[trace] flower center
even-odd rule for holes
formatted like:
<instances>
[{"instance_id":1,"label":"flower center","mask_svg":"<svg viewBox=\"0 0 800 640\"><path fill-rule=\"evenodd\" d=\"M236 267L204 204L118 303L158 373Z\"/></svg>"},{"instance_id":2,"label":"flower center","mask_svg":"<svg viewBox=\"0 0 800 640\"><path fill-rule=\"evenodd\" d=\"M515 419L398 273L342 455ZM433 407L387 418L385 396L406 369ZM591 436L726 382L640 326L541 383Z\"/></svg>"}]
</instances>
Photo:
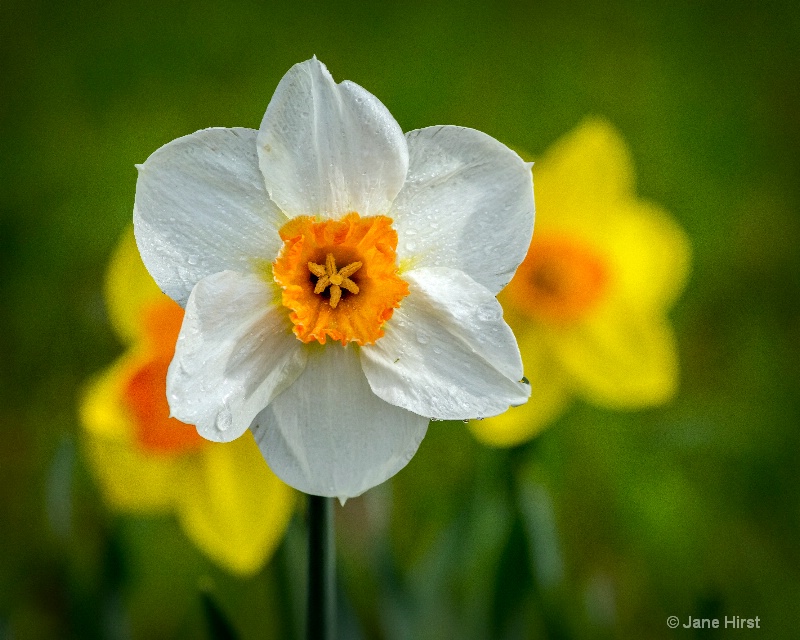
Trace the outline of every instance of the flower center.
<instances>
[{"instance_id":1,"label":"flower center","mask_svg":"<svg viewBox=\"0 0 800 640\"><path fill-rule=\"evenodd\" d=\"M504 293L504 297L521 312L533 316L546 323L562 325L573 323L582 319L600 303L607 292L609 276L609 265L594 249L574 237L546 236L534 238L526 257Z\"/></svg>"},{"instance_id":2,"label":"flower center","mask_svg":"<svg viewBox=\"0 0 800 640\"><path fill-rule=\"evenodd\" d=\"M304 342L317 341L324 345L328 337L346 344L352 341L360 345L373 343L384 334L382 327L408 293L408 284L398 276L396 255L397 237L390 218L383 216L362 217L351 212L339 220L318 220L309 216L300 216L289 221L279 230L284 245L272 266L272 276L281 289L281 303L289 309L295 335Z\"/></svg>"},{"instance_id":3,"label":"flower center","mask_svg":"<svg viewBox=\"0 0 800 640\"><path fill-rule=\"evenodd\" d=\"M314 290L314 294L323 294L330 285L329 303L333 310L337 307L342 295L342 288L354 294L359 293L359 286L348 277L352 275L362 267L362 262L352 262L337 272L335 258L332 253L327 253L325 266L311 262L307 263L309 270L317 279Z\"/></svg>"},{"instance_id":4,"label":"flower center","mask_svg":"<svg viewBox=\"0 0 800 640\"><path fill-rule=\"evenodd\" d=\"M164 455L178 455L199 449L207 442L197 432L195 428L171 417L166 395L166 380L168 368L173 355L184 312L174 301L164 298L146 309L143 321L144 327L144 340L148 350L148 359L133 372L123 386L123 399L133 419L136 429L136 442L145 452Z\"/></svg>"}]
</instances>

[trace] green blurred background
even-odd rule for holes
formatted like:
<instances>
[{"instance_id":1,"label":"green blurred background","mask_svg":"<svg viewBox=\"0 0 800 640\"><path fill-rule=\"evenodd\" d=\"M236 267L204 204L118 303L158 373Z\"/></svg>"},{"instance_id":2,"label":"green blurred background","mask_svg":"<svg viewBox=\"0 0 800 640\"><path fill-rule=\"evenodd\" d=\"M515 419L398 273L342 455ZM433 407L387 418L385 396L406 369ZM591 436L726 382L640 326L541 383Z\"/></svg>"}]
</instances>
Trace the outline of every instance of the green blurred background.
<instances>
[{"instance_id":1,"label":"green blurred background","mask_svg":"<svg viewBox=\"0 0 800 640\"><path fill-rule=\"evenodd\" d=\"M101 286L109 254L131 218L136 173L133 166L170 139L210 126L257 126L279 79L293 64L316 54L339 80L352 79L380 98L405 130L445 123L476 128L536 156L588 115L606 116L622 133L635 156L639 194L668 209L691 237L694 251L692 280L671 315L679 340L682 385L672 404L644 411L620 414L577 403L535 441L507 451L480 446L461 423L434 423L417 456L394 480L337 509L341 638L697 638L695 631L667 629L666 617L760 616L762 630L704 632L700 637L796 638L800 632L800 116L800 12L796 3L599 2L582 6L557 2L403 6L363 9L305 2L303 9L238 0L219 3L12 0L0 4L0 328L2 337L0 403L0 638L203 638L208 633L199 589L205 590L244 638L296 638L303 619L304 519L299 513L274 558L257 577L243 581L227 575L196 552L170 517L136 518L110 514L81 455L76 407L81 385L121 354L106 318Z\"/></svg>"}]
</instances>

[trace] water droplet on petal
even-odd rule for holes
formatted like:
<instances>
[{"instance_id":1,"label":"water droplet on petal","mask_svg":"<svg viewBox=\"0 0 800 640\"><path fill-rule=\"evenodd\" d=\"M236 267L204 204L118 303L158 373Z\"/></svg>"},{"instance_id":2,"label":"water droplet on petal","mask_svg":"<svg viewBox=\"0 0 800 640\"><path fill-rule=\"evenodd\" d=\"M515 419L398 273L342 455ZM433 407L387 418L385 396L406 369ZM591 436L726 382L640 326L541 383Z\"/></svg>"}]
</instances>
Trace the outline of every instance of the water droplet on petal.
<instances>
[{"instance_id":1,"label":"water droplet on petal","mask_svg":"<svg viewBox=\"0 0 800 640\"><path fill-rule=\"evenodd\" d=\"M429 335L423 331L418 331L417 334L417 341L421 344L427 344L429 341Z\"/></svg>"},{"instance_id":2,"label":"water droplet on petal","mask_svg":"<svg viewBox=\"0 0 800 640\"><path fill-rule=\"evenodd\" d=\"M223 407L218 414L216 418L216 428L220 431L225 431L231 427L233 418L231 411L227 407Z\"/></svg>"},{"instance_id":3,"label":"water droplet on petal","mask_svg":"<svg viewBox=\"0 0 800 640\"><path fill-rule=\"evenodd\" d=\"M480 306L477 310L477 315L480 320L485 322L498 320L502 316L502 311L500 307L492 302Z\"/></svg>"}]
</instances>

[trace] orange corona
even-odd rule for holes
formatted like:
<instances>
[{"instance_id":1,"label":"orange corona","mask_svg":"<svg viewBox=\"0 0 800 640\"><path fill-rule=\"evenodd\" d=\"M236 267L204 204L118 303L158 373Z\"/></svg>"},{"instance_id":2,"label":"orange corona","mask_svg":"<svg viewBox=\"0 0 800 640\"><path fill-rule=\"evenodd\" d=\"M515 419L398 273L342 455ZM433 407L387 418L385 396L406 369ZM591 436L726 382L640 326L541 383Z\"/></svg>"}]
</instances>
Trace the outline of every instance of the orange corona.
<instances>
[{"instance_id":1,"label":"orange corona","mask_svg":"<svg viewBox=\"0 0 800 640\"><path fill-rule=\"evenodd\" d=\"M361 345L373 343L383 335L383 326L408 292L408 284L399 277L396 257L397 233L392 227L392 220L385 216L362 217L351 212L339 220L318 220L309 216L300 216L289 221L279 230L284 245L272 266L272 276L282 291L282 304L289 309L295 335L305 343L316 340L323 345L328 337L344 344L351 342Z\"/></svg>"},{"instance_id":2,"label":"orange corona","mask_svg":"<svg viewBox=\"0 0 800 640\"><path fill-rule=\"evenodd\" d=\"M596 308L607 292L609 273L607 262L590 247L575 238L543 235L539 239L535 235L527 255L502 297L523 313L533 316L548 324L563 325L579 321Z\"/></svg>"},{"instance_id":3,"label":"orange corona","mask_svg":"<svg viewBox=\"0 0 800 640\"><path fill-rule=\"evenodd\" d=\"M184 313L178 304L165 298L150 305L144 312L143 325L145 342L148 356L130 375L124 384L123 391L124 400L136 427L136 440L140 447L149 452L165 455L176 455L198 449L206 444L205 440L197 434L195 428L171 417L166 395L166 380L168 367L173 356Z\"/></svg>"}]
</instances>

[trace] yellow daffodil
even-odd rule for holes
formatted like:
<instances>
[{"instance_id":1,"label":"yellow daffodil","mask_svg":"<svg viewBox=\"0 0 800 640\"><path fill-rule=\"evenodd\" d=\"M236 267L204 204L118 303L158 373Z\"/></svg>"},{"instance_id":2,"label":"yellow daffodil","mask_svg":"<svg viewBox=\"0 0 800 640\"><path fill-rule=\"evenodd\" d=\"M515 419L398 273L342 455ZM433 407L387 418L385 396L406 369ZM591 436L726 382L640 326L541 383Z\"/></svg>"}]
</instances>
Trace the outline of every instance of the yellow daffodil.
<instances>
[{"instance_id":1,"label":"yellow daffodil","mask_svg":"<svg viewBox=\"0 0 800 640\"><path fill-rule=\"evenodd\" d=\"M208 129L177 139L154 152L140 168L134 211L135 237L144 262L161 289L187 310L167 379L168 400L172 413L210 440L232 441L251 428L271 469L286 482L306 493L343 498L355 496L397 473L414 455L431 419L458 419L495 415L528 399L519 350L495 296L511 278L530 244L534 211L530 166L504 145L479 131L451 126L433 127L404 133L380 100L349 80L338 84L316 58L294 66L280 81L259 129Z\"/></svg>"},{"instance_id":2,"label":"yellow daffodil","mask_svg":"<svg viewBox=\"0 0 800 640\"><path fill-rule=\"evenodd\" d=\"M526 372L532 387L532 401L495 418L470 423L477 438L492 445L514 445L531 438L564 410L570 398L578 397L600 406L616 409L634 409L666 402L676 391L678 368L675 340L666 314L684 285L689 270L690 248L686 235L660 207L635 196L633 161L621 136L607 121L590 118L558 143L535 166L538 211L537 230L526 257L510 284L500 296L507 318L518 337Z\"/></svg>"},{"instance_id":3,"label":"yellow daffodil","mask_svg":"<svg viewBox=\"0 0 800 640\"><path fill-rule=\"evenodd\" d=\"M231 571L243 575L255 573L265 564L283 535L294 508L296 492L273 475L265 465L252 436L227 444L212 443L198 436L195 429L170 417L166 397L166 374L185 312L157 288L141 262L131 230L125 234L112 260L106 280L106 299L113 326L128 348L123 356L89 386L81 405L84 451L107 501L113 510L134 514L175 513L188 537L212 560Z\"/></svg>"}]
</instances>

